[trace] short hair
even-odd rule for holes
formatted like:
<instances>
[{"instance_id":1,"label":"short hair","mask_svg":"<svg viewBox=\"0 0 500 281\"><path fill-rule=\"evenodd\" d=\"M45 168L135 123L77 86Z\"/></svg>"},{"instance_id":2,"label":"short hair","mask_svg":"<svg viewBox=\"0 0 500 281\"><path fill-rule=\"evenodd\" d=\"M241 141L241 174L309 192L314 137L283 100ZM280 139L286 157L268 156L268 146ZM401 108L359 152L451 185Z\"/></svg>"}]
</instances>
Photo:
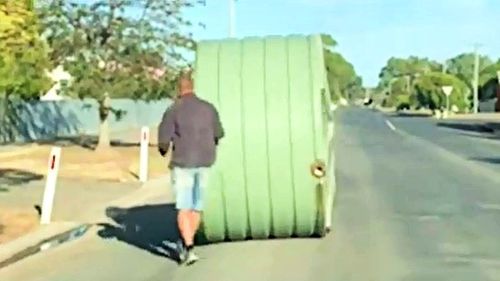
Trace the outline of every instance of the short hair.
<instances>
[{"instance_id":1,"label":"short hair","mask_svg":"<svg viewBox=\"0 0 500 281\"><path fill-rule=\"evenodd\" d=\"M182 71L179 77L178 81L178 85L179 89L192 89L194 85L192 77L192 71L191 69L187 69L189 70Z\"/></svg>"}]
</instances>

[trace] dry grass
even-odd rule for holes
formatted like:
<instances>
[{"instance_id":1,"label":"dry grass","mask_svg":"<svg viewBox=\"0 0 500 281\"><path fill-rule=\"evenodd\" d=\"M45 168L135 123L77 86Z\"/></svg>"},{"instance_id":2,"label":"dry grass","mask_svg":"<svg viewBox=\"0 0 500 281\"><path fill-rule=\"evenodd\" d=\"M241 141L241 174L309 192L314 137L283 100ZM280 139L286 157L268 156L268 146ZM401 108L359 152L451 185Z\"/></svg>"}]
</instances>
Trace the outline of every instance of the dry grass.
<instances>
[{"instance_id":1,"label":"dry grass","mask_svg":"<svg viewBox=\"0 0 500 281\"><path fill-rule=\"evenodd\" d=\"M115 146L105 151L96 151L77 144L62 146L59 178L96 181L136 181L139 173L140 146L127 144L120 146ZM20 181L19 177L34 179L39 179L47 174L48 162L52 146L51 144L41 144L5 153L0 153L0 177L8 178L13 182ZM39 226L39 218L34 209L12 209L0 207L0 244L11 241L32 231ZM150 146L149 151L149 178L154 178L168 173L167 165L169 157L162 157L158 152L157 147ZM139 141L132 138L128 141L134 143ZM152 135L152 140L156 139Z\"/></svg>"},{"instance_id":2,"label":"dry grass","mask_svg":"<svg viewBox=\"0 0 500 281\"><path fill-rule=\"evenodd\" d=\"M8 242L20 237L33 230L38 226L39 222L38 216L35 211L23 211L14 209L10 209L0 208L0 244Z\"/></svg>"},{"instance_id":3,"label":"dry grass","mask_svg":"<svg viewBox=\"0 0 500 281\"><path fill-rule=\"evenodd\" d=\"M102 151L96 151L75 145L62 147L61 159L59 175L60 178L113 181L133 181L137 180L140 155L138 146L131 146L113 147L108 150ZM49 156L51 149L51 145L40 145L37 150L33 151L26 155L9 156L5 157L0 156L0 169L16 169L34 173L35 174L46 175ZM158 152L156 147L149 147L149 177L154 178L166 173L167 169L168 158L163 158Z\"/></svg>"}]
</instances>

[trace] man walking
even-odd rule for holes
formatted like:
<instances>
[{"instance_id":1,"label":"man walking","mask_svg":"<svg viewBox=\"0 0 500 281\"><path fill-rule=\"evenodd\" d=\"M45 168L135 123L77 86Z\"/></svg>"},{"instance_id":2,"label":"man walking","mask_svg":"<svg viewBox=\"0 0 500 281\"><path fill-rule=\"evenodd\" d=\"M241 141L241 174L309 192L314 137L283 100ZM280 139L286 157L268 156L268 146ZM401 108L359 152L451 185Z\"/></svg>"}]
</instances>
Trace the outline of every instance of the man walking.
<instances>
[{"instance_id":1,"label":"man walking","mask_svg":"<svg viewBox=\"0 0 500 281\"><path fill-rule=\"evenodd\" d=\"M180 263L189 265L197 261L198 257L193 253L194 237L199 227L203 206L204 192L207 186L209 169L215 162L216 154L216 147L220 139L224 137L224 131L217 111L213 105L195 96L190 72L182 75L178 83L179 92L176 101L166 111L159 126L158 143L160 153L165 156L172 142L172 155L170 164L172 179L172 185L176 194L176 209L178 210L177 221L182 240L178 242Z\"/></svg>"}]
</instances>

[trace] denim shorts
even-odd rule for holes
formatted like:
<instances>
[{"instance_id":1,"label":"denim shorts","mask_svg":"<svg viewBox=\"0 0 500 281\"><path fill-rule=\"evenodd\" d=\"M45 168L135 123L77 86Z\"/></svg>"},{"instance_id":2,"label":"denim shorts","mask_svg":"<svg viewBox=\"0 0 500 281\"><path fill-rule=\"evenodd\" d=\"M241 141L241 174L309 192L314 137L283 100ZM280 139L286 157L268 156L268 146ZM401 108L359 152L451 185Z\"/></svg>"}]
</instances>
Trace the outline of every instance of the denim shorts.
<instances>
[{"instance_id":1,"label":"denim shorts","mask_svg":"<svg viewBox=\"0 0 500 281\"><path fill-rule=\"evenodd\" d=\"M172 171L172 183L176 196L176 208L179 210L191 210L202 211L204 206L203 202L204 196L204 192L207 186L208 180L209 168L184 168L174 167Z\"/></svg>"}]
</instances>

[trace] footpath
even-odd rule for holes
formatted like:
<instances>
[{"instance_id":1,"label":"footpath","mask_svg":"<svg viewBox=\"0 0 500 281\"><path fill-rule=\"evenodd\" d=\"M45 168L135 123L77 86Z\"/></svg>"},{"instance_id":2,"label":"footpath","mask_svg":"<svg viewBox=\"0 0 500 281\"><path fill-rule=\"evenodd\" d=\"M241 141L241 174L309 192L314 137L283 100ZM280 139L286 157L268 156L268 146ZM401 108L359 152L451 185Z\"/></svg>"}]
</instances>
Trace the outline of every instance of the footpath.
<instances>
[{"instance_id":1,"label":"footpath","mask_svg":"<svg viewBox=\"0 0 500 281\"><path fill-rule=\"evenodd\" d=\"M0 270L27 257L50 249L63 243L78 239L94 228L98 228L101 224L114 224L113 220L108 215L109 208L127 208L139 205L152 199L161 198L172 200L171 195L168 188L169 176L167 175L150 180L138 188L124 188L120 196L106 197L111 200L93 200L93 202L88 202L83 206L78 206L71 211L63 220L55 220L51 223L47 225L41 225L29 233L19 238L1 245L0 246ZM76 196L83 196L82 193Z\"/></svg>"}]
</instances>

